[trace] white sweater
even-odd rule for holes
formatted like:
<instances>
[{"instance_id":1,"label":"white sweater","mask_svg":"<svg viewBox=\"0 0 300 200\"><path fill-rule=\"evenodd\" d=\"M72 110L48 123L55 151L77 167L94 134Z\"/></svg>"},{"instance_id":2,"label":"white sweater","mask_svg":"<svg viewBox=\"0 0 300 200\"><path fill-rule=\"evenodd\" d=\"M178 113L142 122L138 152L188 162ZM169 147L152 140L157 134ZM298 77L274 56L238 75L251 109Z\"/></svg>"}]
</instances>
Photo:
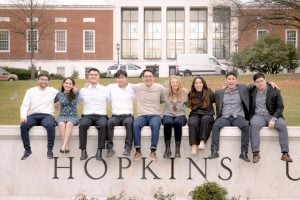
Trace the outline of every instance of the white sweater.
<instances>
[{"instance_id":1,"label":"white sweater","mask_svg":"<svg viewBox=\"0 0 300 200\"><path fill-rule=\"evenodd\" d=\"M39 113L50 114L54 116L54 101L55 97L58 92L58 90L57 90L52 87L46 87L45 89L41 89L37 86L38 87L34 87L27 90L20 108L20 115L21 119L26 119L28 115L34 114L35 113Z\"/></svg>"}]
</instances>

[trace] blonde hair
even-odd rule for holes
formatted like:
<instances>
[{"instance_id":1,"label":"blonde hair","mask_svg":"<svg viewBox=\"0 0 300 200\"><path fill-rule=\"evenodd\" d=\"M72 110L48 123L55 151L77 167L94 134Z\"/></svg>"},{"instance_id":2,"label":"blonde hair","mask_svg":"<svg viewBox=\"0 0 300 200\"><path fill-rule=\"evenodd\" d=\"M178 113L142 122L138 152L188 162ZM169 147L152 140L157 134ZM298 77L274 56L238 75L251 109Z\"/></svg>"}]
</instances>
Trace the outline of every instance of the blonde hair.
<instances>
[{"instance_id":1,"label":"blonde hair","mask_svg":"<svg viewBox=\"0 0 300 200\"><path fill-rule=\"evenodd\" d=\"M182 87L181 81L179 77L177 76L171 76L169 79L168 93L168 97L169 101L172 101L174 95L176 95L177 99L178 102L182 102L184 101L185 89L183 88ZM177 91L178 90L176 94L174 94L172 88L171 83L172 79L176 79L178 83L178 87Z\"/></svg>"}]
</instances>

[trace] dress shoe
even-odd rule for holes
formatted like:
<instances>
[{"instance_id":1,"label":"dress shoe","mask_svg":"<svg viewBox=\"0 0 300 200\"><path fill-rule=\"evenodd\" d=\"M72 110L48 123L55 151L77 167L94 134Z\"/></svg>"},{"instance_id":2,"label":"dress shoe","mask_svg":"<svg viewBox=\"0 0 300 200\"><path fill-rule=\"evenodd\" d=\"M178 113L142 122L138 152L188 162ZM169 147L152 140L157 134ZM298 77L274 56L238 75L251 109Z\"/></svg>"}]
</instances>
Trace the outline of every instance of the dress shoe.
<instances>
[{"instance_id":1,"label":"dress shoe","mask_svg":"<svg viewBox=\"0 0 300 200\"><path fill-rule=\"evenodd\" d=\"M31 151L25 151L22 157L21 156L21 160L24 160L28 158L32 153Z\"/></svg>"},{"instance_id":2,"label":"dress shoe","mask_svg":"<svg viewBox=\"0 0 300 200\"><path fill-rule=\"evenodd\" d=\"M129 149L125 149L123 153L123 155L128 156L128 158L131 154L131 150Z\"/></svg>"},{"instance_id":3,"label":"dress shoe","mask_svg":"<svg viewBox=\"0 0 300 200\"><path fill-rule=\"evenodd\" d=\"M86 160L88 157L86 150L87 149L82 149L81 154L80 160Z\"/></svg>"},{"instance_id":4,"label":"dress shoe","mask_svg":"<svg viewBox=\"0 0 300 200\"><path fill-rule=\"evenodd\" d=\"M102 161L103 160L102 155L102 149L99 149L98 147L96 154L96 159L100 161Z\"/></svg>"},{"instance_id":5,"label":"dress shoe","mask_svg":"<svg viewBox=\"0 0 300 200\"><path fill-rule=\"evenodd\" d=\"M204 150L205 149L205 145L204 140L201 140L199 145L198 148L200 150Z\"/></svg>"},{"instance_id":6,"label":"dress shoe","mask_svg":"<svg viewBox=\"0 0 300 200\"><path fill-rule=\"evenodd\" d=\"M53 154L52 150L48 150L47 153L48 160L49 159L53 159Z\"/></svg>"},{"instance_id":7,"label":"dress shoe","mask_svg":"<svg viewBox=\"0 0 300 200\"><path fill-rule=\"evenodd\" d=\"M261 158L259 152L253 152L253 163L255 163L259 162L260 158Z\"/></svg>"},{"instance_id":8,"label":"dress shoe","mask_svg":"<svg viewBox=\"0 0 300 200\"><path fill-rule=\"evenodd\" d=\"M68 150L67 148L64 152L65 154L66 152L66 154L70 152L69 148Z\"/></svg>"},{"instance_id":9,"label":"dress shoe","mask_svg":"<svg viewBox=\"0 0 300 200\"><path fill-rule=\"evenodd\" d=\"M192 145L191 150L191 155L196 155L197 153L197 145Z\"/></svg>"},{"instance_id":10,"label":"dress shoe","mask_svg":"<svg viewBox=\"0 0 300 200\"><path fill-rule=\"evenodd\" d=\"M241 155L240 153L239 158L247 162L250 162L250 160L247 155L247 152L241 152Z\"/></svg>"},{"instance_id":11,"label":"dress shoe","mask_svg":"<svg viewBox=\"0 0 300 200\"><path fill-rule=\"evenodd\" d=\"M158 158L157 157L156 152L151 152L150 155L150 159L153 161L157 161Z\"/></svg>"},{"instance_id":12,"label":"dress shoe","mask_svg":"<svg viewBox=\"0 0 300 200\"><path fill-rule=\"evenodd\" d=\"M288 162L293 162L293 161L290 157L288 153L283 153L281 157L281 160Z\"/></svg>"},{"instance_id":13,"label":"dress shoe","mask_svg":"<svg viewBox=\"0 0 300 200\"><path fill-rule=\"evenodd\" d=\"M61 153L65 153L65 151L61 149L58 151Z\"/></svg>"},{"instance_id":14,"label":"dress shoe","mask_svg":"<svg viewBox=\"0 0 300 200\"><path fill-rule=\"evenodd\" d=\"M214 150L213 151L212 149L211 154L212 155L208 156L208 159L214 159L219 157L218 151Z\"/></svg>"},{"instance_id":15,"label":"dress shoe","mask_svg":"<svg viewBox=\"0 0 300 200\"><path fill-rule=\"evenodd\" d=\"M142 157L142 153L139 151L137 151L134 156L134 160L137 161L141 159Z\"/></svg>"},{"instance_id":16,"label":"dress shoe","mask_svg":"<svg viewBox=\"0 0 300 200\"><path fill-rule=\"evenodd\" d=\"M112 157L115 153L116 152L112 149L108 149L106 157Z\"/></svg>"}]
</instances>

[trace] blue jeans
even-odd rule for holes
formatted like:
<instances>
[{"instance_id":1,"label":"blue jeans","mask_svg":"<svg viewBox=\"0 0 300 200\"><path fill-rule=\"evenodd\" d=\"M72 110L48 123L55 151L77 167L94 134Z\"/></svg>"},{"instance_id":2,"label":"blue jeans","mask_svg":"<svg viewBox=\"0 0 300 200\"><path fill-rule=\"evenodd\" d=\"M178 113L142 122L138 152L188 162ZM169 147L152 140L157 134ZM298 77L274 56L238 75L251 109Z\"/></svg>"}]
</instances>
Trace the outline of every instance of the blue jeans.
<instances>
[{"instance_id":1,"label":"blue jeans","mask_svg":"<svg viewBox=\"0 0 300 200\"><path fill-rule=\"evenodd\" d=\"M29 130L34 126L43 126L47 131L47 136L48 144L47 146L49 151L52 151L54 145L55 133L55 119L52 115L48 114L44 114L40 113L42 114L33 114L27 117L27 121L22 123L20 128L21 130L21 134L22 140L25 150L26 151L31 152L30 142L29 135Z\"/></svg>"},{"instance_id":2,"label":"blue jeans","mask_svg":"<svg viewBox=\"0 0 300 200\"><path fill-rule=\"evenodd\" d=\"M141 148L141 129L145 126L150 126L151 130L151 145L150 149L157 149L158 139L159 141L159 135L161 123L161 117L158 115L141 115L143 116L138 116L134 121L133 126L134 140L134 144L135 148Z\"/></svg>"}]
</instances>

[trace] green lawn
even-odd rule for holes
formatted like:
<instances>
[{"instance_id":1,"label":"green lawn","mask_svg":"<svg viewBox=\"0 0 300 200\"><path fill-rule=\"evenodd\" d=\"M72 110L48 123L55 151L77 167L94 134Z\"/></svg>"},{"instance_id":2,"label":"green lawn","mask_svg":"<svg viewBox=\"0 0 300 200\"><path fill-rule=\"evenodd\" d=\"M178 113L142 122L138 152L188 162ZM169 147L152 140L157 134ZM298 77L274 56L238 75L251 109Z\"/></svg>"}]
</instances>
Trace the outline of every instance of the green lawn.
<instances>
[{"instance_id":1,"label":"green lawn","mask_svg":"<svg viewBox=\"0 0 300 200\"><path fill-rule=\"evenodd\" d=\"M20 81L12 82L0 81L0 124L5 125L12 125L19 124L19 108L22 102L23 97L27 89L36 85L36 81ZM276 82L280 86L284 101L285 105L284 115L289 126L299 126L300 124L300 74L282 74L280 75L268 75L267 78L268 80ZM205 79L207 80L208 86L215 90L223 86L224 82L224 76L206 76ZM239 82L249 84L247 83L252 83L252 75L244 75L239 77ZM185 88L190 89L191 84L193 77L182 77L182 81ZM60 80L50 80L50 85L58 89L59 89L62 81ZM101 84L106 85L110 83L114 83L116 81L113 79L100 79ZM85 80L77 80L75 85L79 88L83 87ZM168 78L156 78L156 82L166 84ZM136 83L142 80L139 78L130 78L128 81L131 83ZM79 112L80 114L83 108L79 105ZM110 104L108 107L108 113L110 113ZM187 109L187 115L189 112Z\"/></svg>"}]
</instances>

